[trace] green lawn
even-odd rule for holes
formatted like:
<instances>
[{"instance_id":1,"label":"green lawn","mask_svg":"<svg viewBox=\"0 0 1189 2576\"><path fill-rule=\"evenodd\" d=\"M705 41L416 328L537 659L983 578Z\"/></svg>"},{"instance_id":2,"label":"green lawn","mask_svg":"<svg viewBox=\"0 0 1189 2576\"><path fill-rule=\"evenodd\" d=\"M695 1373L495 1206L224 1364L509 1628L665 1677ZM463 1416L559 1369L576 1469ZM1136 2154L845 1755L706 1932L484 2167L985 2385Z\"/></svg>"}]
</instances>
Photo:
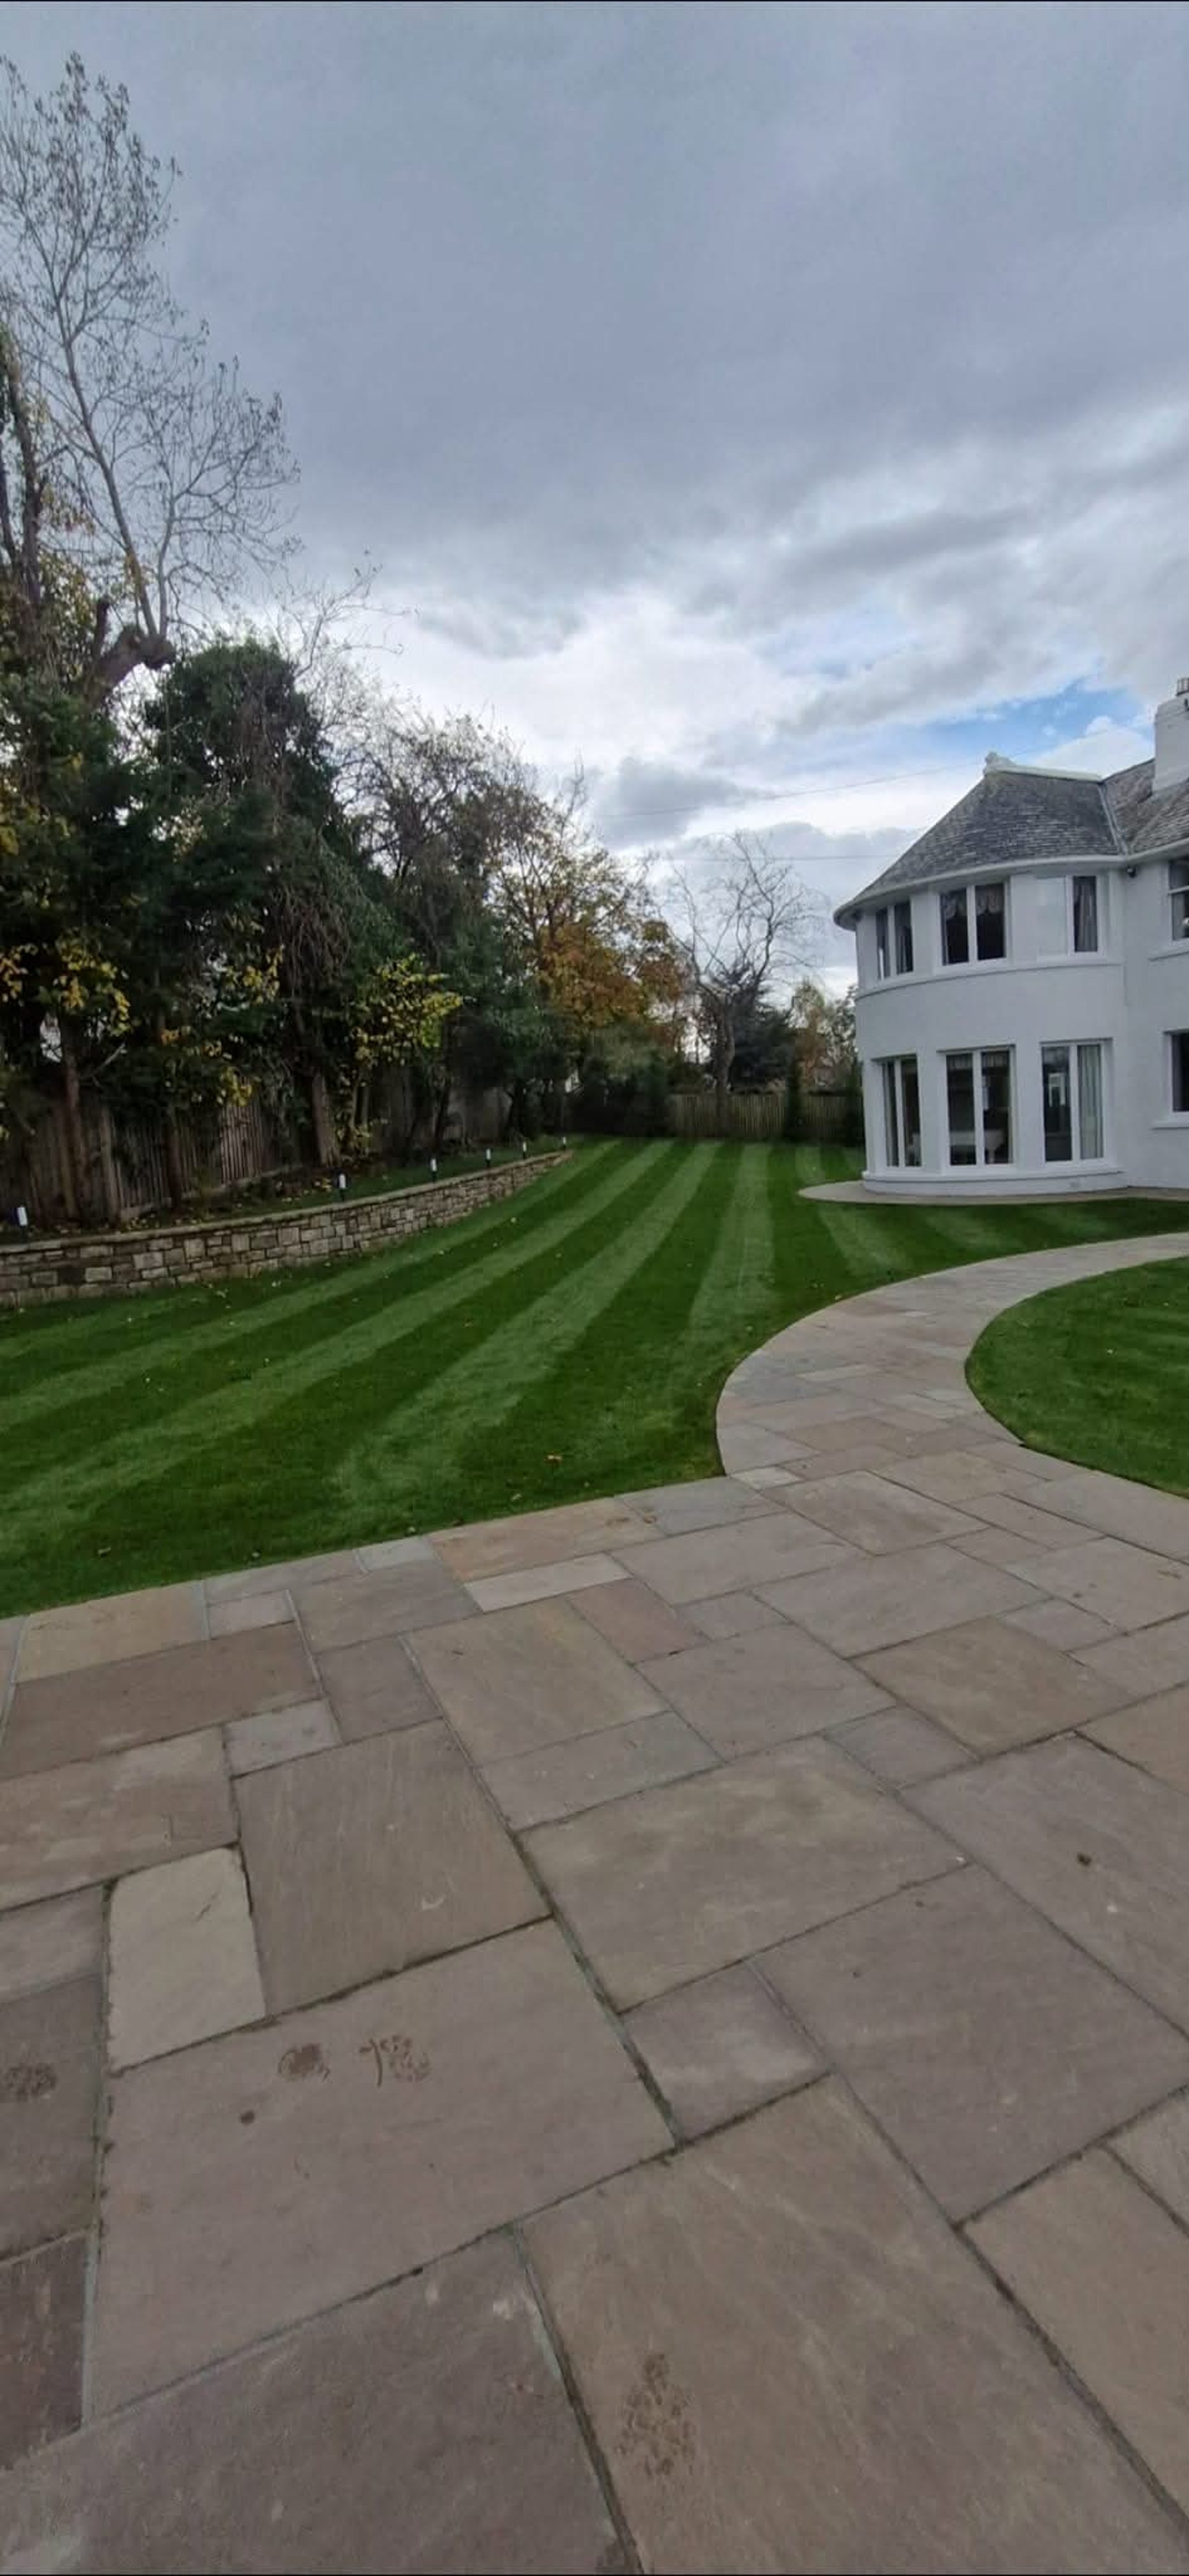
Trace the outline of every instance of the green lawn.
<instances>
[{"instance_id":1,"label":"green lawn","mask_svg":"<svg viewBox=\"0 0 1189 2576\"><path fill-rule=\"evenodd\" d=\"M1169 1227L1171 1208L1134 1202L944 1210L820 1203L799 1196L801 1183L847 1176L858 1159L837 1149L598 1141L516 1197L456 1227L376 1256L265 1280L27 1313L0 1319L0 1613L78 1598L716 1470L714 1401L733 1364L783 1324L814 1308L887 1280L987 1255Z\"/></svg>"},{"instance_id":2,"label":"green lawn","mask_svg":"<svg viewBox=\"0 0 1189 2576\"><path fill-rule=\"evenodd\" d=\"M1189 1263L1174 1259L1048 1291L1009 1310L983 1332L970 1357L968 1374L975 1391L989 1410L1032 1447L1175 1492L1189 1493Z\"/></svg>"}]
</instances>

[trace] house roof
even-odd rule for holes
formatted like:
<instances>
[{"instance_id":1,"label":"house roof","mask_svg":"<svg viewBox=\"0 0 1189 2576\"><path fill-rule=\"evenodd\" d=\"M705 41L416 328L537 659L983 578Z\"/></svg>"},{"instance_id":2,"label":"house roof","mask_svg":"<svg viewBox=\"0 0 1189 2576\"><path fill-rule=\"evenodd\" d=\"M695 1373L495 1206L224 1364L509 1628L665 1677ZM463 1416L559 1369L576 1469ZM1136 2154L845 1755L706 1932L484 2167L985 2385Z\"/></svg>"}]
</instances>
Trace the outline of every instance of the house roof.
<instances>
[{"instance_id":1,"label":"house roof","mask_svg":"<svg viewBox=\"0 0 1189 2576\"><path fill-rule=\"evenodd\" d=\"M879 899L925 883L978 872L1000 872L1049 859L1142 856L1189 837L1189 781L1154 797L1152 759L1102 779L1025 768L992 758L978 783L866 888L837 909L834 918L841 927L852 927L859 911Z\"/></svg>"}]
</instances>

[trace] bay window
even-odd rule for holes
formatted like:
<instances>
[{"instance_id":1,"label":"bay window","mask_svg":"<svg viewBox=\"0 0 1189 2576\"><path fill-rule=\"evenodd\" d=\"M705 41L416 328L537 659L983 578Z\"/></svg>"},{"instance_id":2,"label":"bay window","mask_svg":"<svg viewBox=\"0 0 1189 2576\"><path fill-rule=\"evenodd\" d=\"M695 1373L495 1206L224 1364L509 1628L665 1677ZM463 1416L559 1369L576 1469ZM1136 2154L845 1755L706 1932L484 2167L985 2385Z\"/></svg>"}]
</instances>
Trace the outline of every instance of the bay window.
<instances>
[{"instance_id":1,"label":"bay window","mask_svg":"<svg viewBox=\"0 0 1189 2576\"><path fill-rule=\"evenodd\" d=\"M946 965L968 964L973 954L979 962L992 962L1006 958L1006 883L1001 880L981 882L946 890L940 896L942 962Z\"/></svg>"},{"instance_id":2,"label":"bay window","mask_svg":"<svg viewBox=\"0 0 1189 2576\"><path fill-rule=\"evenodd\" d=\"M921 1131L918 1066L915 1056L883 1060L880 1067L883 1093L885 1164L891 1168L903 1166L919 1168L921 1164Z\"/></svg>"},{"instance_id":3,"label":"bay window","mask_svg":"<svg viewBox=\"0 0 1189 2576\"><path fill-rule=\"evenodd\" d=\"M955 1167L1010 1164L1012 1157L1011 1050L1007 1048L981 1048L946 1054L946 1073L949 1162Z\"/></svg>"},{"instance_id":4,"label":"bay window","mask_svg":"<svg viewBox=\"0 0 1189 2576\"><path fill-rule=\"evenodd\" d=\"M1099 1160L1105 1155L1102 1050L1100 1042L1075 1044L1055 1043L1041 1047L1044 1156L1047 1163Z\"/></svg>"},{"instance_id":5,"label":"bay window","mask_svg":"<svg viewBox=\"0 0 1189 2576\"><path fill-rule=\"evenodd\" d=\"M882 981L892 976L910 975L913 971L913 941L911 901L902 900L889 907L880 908L875 914L877 979Z\"/></svg>"}]
</instances>

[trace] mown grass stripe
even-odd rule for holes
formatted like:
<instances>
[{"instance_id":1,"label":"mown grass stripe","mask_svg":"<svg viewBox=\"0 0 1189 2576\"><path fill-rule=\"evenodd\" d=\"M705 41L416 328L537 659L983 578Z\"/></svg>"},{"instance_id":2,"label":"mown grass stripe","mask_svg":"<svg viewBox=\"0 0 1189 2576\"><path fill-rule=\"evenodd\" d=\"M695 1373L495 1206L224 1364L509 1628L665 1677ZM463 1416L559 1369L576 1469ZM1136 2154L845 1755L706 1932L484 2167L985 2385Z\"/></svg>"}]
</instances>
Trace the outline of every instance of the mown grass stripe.
<instances>
[{"instance_id":1,"label":"mown grass stripe","mask_svg":"<svg viewBox=\"0 0 1189 2576\"><path fill-rule=\"evenodd\" d=\"M705 1156L713 1159L719 1149L700 1147L691 1159L677 1150L680 1160L669 1165L632 1229L623 1232L577 1274L571 1269L543 1299L508 1322L484 1352L470 1352L435 1377L422 1394L391 1414L382 1431L358 1445L340 1466L336 1490L349 1511L371 1507L380 1475L414 1521L430 1508L429 1491L441 1493L447 1519L464 1517L476 1434L490 1476L490 1450L495 1446L509 1476L508 1499L515 1498L520 1410L527 1396L541 1415L540 1467L546 1470L558 1439L548 1403L540 1407L540 1390L581 1365L581 1353L600 1316L626 1295L636 1301L640 1273L669 1247L683 1211L703 1185ZM444 1487L435 1447L439 1442L455 1455L454 1471Z\"/></svg>"},{"instance_id":2,"label":"mown grass stripe","mask_svg":"<svg viewBox=\"0 0 1189 2576\"><path fill-rule=\"evenodd\" d=\"M407 1377L416 1384L424 1373L428 1333L450 1331L458 1307L478 1299L492 1328L502 1287L519 1304L527 1294L522 1273L539 1272L541 1288L552 1281L554 1262L575 1256L575 1245L587 1242L593 1259L620 1202L648 1189L647 1162L680 1150L664 1145L641 1148L612 1167L603 1187L564 1223L531 1237L527 1251L512 1243L471 1265L470 1274L401 1298L399 1252L387 1257L397 1274L386 1297L360 1296L366 1312L346 1325L331 1311L316 1342L304 1331L296 1352L256 1353L253 1375L194 1389L183 1367L174 1410L161 1401L148 1417L80 1457L75 1447L28 1479L25 1492L30 1519L43 1535L57 1526L64 1510L106 1509L113 1490L120 1492L125 1510L150 1528L155 1510L166 1505L177 1453L188 1454L196 1484L191 1527L216 1508L228 1516L237 1473L253 1485L271 1474L268 1451L285 1457L291 1478L297 1456L281 1412L291 1401L310 1432L309 1407L315 1389L320 1409L312 1425L323 1458L334 1409L333 1382L363 1374L362 1401L374 1410L378 1354L387 1354L389 1381L403 1358ZM160 1432L165 1422L175 1455L162 1462Z\"/></svg>"}]
</instances>

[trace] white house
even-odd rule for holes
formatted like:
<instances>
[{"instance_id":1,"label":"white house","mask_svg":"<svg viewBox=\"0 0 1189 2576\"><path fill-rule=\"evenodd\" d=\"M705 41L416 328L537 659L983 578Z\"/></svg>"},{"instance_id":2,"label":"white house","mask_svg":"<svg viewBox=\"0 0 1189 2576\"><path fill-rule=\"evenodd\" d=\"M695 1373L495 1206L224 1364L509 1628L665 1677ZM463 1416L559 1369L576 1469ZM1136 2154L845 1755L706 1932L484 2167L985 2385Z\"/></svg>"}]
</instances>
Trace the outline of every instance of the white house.
<instances>
[{"instance_id":1,"label":"white house","mask_svg":"<svg viewBox=\"0 0 1189 2576\"><path fill-rule=\"evenodd\" d=\"M981 781L867 888L837 911L835 921L857 934L857 1036L863 1068L867 1188L882 1195L1051 1194L1123 1187L1189 1188L1189 678L1155 714L1155 758L1102 779L1023 766L989 755Z\"/></svg>"}]
</instances>

